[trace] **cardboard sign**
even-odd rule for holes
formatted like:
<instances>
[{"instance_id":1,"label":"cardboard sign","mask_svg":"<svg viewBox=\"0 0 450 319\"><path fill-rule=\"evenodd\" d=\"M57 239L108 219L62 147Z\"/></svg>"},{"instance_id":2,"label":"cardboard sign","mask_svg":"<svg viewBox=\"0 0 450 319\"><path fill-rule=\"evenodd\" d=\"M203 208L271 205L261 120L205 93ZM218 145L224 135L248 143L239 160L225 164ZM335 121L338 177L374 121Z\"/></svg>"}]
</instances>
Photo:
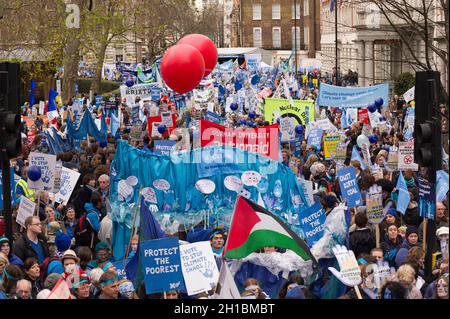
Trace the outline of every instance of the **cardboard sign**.
<instances>
[{"instance_id":1,"label":"cardboard sign","mask_svg":"<svg viewBox=\"0 0 450 319\"><path fill-rule=\"evenodd\" d=\"M34 212L36 208L36 204L24 196L22 196L17 215L16 220L17 223L22 226L25 227L25 221L28 217L33 216Z\"/></svg>"},{"instance_id":2,"label":"cardboard sign","mask_svg":"<svg viewBox=\"0 0 450 319\"><path fill-rule=\"evenodd\" d=\"M181 262L182 270L188 295L190 296L213 289L216 285L219 277L219 273L211 247L209 240L180 246Z\"/></svg>"},{"instance_id":3,"label":"cardboard sign","mask_svg":"<svg viewBox=\"0 0 450 319\"><path fill-rule=\"evenodd\" d=\"M367 213L368 221L372 224L380 224L384 220L383 203L382 194L382 190L380 186L375 185L369 189L369 193L366 195L366 199Z\"/></svg>"},{"instance_id":4,"label":"cardboard sign","mask_svg":"<svg viewBox=\"0 0 450 319\"><path fill-rule=\"evenodd\" d=\"M55 201L64 205L66 205L69 200L74 189L80 176L80 173L62 166L61 172L60 185L59 191L55 195Z\"/></svg>"},{"instance_id":5,"label":"cardboard sign","mask_svg":"<svg viewBox=\"0 0 450 319\"><path fill-rule=\"evenodd\" d=\"M288 117L283 117L285 118L280 118L280 132L282 133L281 138L281 143L294 141L296 136L295 129L295 122L294 118Z\"/></svg>"},{"instance_id":6,"label":"cardboard sign","mask_svg":"<svg viewBox=\"0 0 450 319\"><path fill-rule=\"evenodd\" d=\"M367 108L363 108L365 109L358 109L358 121L364 123L369 124L369 117L368 113L369 113Z\"/></svg>"},{"instance_id":7,"label":"cardboard sign","mask_svg":"<svg viewBox=\"0 0 450 319\"><path fill-rule=\"evenodd\" d=\"M410 169L415 171L418 170L418 166L414 161L414 140L411 140L407 142L399 142L398 159L398 169L402 171Z\"/></svg>"},{"instance_id":8,"label":"cardboard sign","mask_svg":"<svg viewBox=\"0 0 450 319\"><path fill-rule=\"evenodd\" d=\"M146 292L148 294L173 290L179 290L184 287L182 274L180 264L180 248L178 238L174 237L160 239L147 241L140 244L140 250L144 272L144 277Z\"/></svg>"},{"instance_id":9,"label":"cardboard sign","mask_svg":"<svg viewBox=\"0 0 450 319\"><path fill-rule=\"evenodd\" d=\"M56 163L56 155L47 154L31 152L29 156L30 156L30 166L36 166L40 167L42 174L40 180L38 180L36 184L39 184L39 188L35 188L37 189L48 191L53 191ZM43 189L41 189L41 182Z\"/></svg>"},{"instance_id":10,"label":"cardboard sign","mask_svg":"<svg viewBox=\"0 0 450 319\"><path fill-rule=\"evenodd\" d=\"M314 205L301 212L301 216L305 216L300 219L301 227L305 235L306 240L309 246L311 247L323 236L326 217L326 213L323 209L320 203L315 203Z\"/></svg>"},{"instance_id":11,"label":"cardboard sign","mask_svg":"<svg viewBox=\"0 0 450 319\"><path fill-rule=\"evenodd\" d=\"M393 146L391 146L389 150L387 165L390 170L394 171L398 170L398 151L397 147Z\"/></svg>"},{"instance_id":12,"label":"cardboard sign","mask_svg":"<svg viewBox=\"0 0 450 319\"><path fill-rule=\"evenodd\" d=\"M418 181L419 191L419 211L421 217L433 220L435 219L436 205L436 185L427 181L423 177L419 177Z\"/></svg>"},{"instance_id":13,"label":"cardboard sign","mask_svg":"<svg viewBox=\"0 0 450 319\"><path fill-rule=\"evenodd\" d=\"M337 135L335 134L333 135L326 135L324 138L324 155L326 160L329 160L336 156L337 150L337 145L340 141L341 139L341 135Z\"/></svg>"},{"instance_id":14,"label":"cardboard sign","mask_svg":"<svg viewBox=\"0 0 450 319\"><path fill-rule=\"evenodd\" d=\"M318 151L321 149L323 130L319 128L318 129L314 129L310 131L308 136L307 145L315 145Z\"/></svg>"},{"instance_id":15,"label":"cardboard sign","mask_svg":"<svg viewBox=\"0 0 450 319\"><path fill-rule=\"evenodd\" d=\"M175 150L176 142L177 141L169 140L155 140L154 143L154 153L158 155L169 156L172 151Z\"/></svg>"},{"instance_id":16,"label":"cardboard sign","mask_svg":"<svg viewBox=\"0 0 450 319\"><path fill-rule=\"evenodd\" d=\"M355 207L362 204L362 200L360 191L358 185L356 181L356 173L354 167L345 167L347 168L340 169L337 173L339 181L342 196L347 200L348 207Z\"/></svg>"}]
</instances>

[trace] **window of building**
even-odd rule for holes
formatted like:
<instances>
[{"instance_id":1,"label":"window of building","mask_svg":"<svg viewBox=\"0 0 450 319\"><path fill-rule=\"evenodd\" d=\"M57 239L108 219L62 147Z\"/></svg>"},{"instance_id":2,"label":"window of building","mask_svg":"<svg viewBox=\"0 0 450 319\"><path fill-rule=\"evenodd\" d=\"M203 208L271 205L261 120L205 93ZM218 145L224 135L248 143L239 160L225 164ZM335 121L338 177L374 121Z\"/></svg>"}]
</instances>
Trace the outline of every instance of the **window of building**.
<instances>
[{"instance_id":1,"label":"window of building","mask_svg":"<svg viewBox=\"0 0 450 319\"><path fill-rule=\"evenodd\" d=\"M305 50L308 50L309 46L309 26L305 26L307 27L304 27L304 42Z\"/></svg>"},{"instance_id":2,"label":"window of building","mask_svg":"<svg viewBox=\"0 0 450 319\"><path fill-rule=\"evenodd\" d=\"M253 20L261 20L261 4L259 3L254 3L253 6Z\"/></svg>"},{"instance_id":3,"label":"window of building","mask_svg":"<svg viewBox=\"0 0 450 319\"><path fill-rule=\"evenodd\" d=\"M300 47L300 27L292 27L292 48L297 48L297 51Z\"/></svg>"},{"instance_id":4,"label":"window of building","mask_svg":"<svg viewBox=\"0 0 450 319\"><path fill-rule=\"evenodd\" d=\"M309 16L309 0L305 0L303 1L304 5L304 16Z\"/></svg>"},{"instance_id":5,"label":"window of building","mask_svg":"<svg viewBox=\"0 0 450 319\"><path fill-rule=\"evenodd\" d=\"M116 47L115 50L115 58L117 62L122 62L124 58L124 48L122 47Z\"/></svg>"},{"instance_id":6,"label":"window of building","mask_svg":"<svg viewBox=\"0 0 450 319\"><path fill-rule=\"evenodd\" d=\"M274 48L281 48L281 28L279 27L273 27L272 33L273 47Z\"/></svg>"},{"instance_id":7,"label":"window of building","mask_svg":"<svg viewBox=\"0 0 450 319\"><path fill-rule=\"evenodd\" d=\"M272 6L272 19L280 20L281 18L281 10L280 3L273 3Z\"/></svg>"},{"instance_id":8,"label":"window of building","mask_svg":"<svg viewBox=\"0 0 450 319\"><path fill-rule=\"evenodd\" d=\"M292 19L296 19L294 18L298 19L296 20L300 19L301 14L299 1L298 0L296 6L295 3L292 3Z\"/></svg>"},{"instance_id":9,"label":"window of building","mask_svg":"<svg viewBox=\"0 0 450 319\"><path fill-rule=\"evenodd\" d=\"M260 27L256 27L254 28L253 29L253 46L256 47L262 47L262 29Z\"/></svg>"}]
</instances>

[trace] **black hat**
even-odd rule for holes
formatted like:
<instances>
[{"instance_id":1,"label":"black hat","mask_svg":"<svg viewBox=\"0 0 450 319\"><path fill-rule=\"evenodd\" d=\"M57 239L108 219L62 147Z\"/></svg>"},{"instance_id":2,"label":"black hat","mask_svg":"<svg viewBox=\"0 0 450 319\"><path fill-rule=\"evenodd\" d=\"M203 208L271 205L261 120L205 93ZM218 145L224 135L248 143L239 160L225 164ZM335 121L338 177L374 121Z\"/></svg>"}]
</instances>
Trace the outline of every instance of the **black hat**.
<instances>
[{"instance_id":1,"label":"black hat","mask_svg":"<svg viewBox=\"0 0 450 319\"><path fill-rule=\"evenodd\" d=\"M416 233L415 234L419 235L417 227L413 226L408 226L406 232L406 238L408 238L410 234Z\"/></svg>"}]
</instances>

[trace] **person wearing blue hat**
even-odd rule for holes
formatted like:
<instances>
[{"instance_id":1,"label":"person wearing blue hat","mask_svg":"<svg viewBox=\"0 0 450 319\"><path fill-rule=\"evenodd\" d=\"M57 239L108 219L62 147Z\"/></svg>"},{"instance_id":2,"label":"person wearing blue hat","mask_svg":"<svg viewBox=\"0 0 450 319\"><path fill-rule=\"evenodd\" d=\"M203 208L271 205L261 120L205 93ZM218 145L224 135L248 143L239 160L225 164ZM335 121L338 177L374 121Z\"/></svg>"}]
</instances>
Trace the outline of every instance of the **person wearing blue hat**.
<instances>
[{"instance_id":1,"label":"person wearing blue hat","mask_svg":"<svg viewBox=\"0 0 450 319\"><path fill-rule=\"evenodd\" d=\"M88 263L86 267L89 271L97 267L101 264L109 261L114 262L114 258L110 255L110 250L108 246L105 242L99 242L95 247L96 258Z\"/></svg>"},{"instance_id":2,"label":"person wearing blue hat","mask_svg":"<svg viewBox=\"0 0 450 319\"><path fill-rule=\"evenodd\" d=\"M8 237L0 236L0 252L1 252L7 256L10 264L16 265L20 267L23 267L24 263L20 258L13 253L10 244Z\"/></svg>"}]
</instances>

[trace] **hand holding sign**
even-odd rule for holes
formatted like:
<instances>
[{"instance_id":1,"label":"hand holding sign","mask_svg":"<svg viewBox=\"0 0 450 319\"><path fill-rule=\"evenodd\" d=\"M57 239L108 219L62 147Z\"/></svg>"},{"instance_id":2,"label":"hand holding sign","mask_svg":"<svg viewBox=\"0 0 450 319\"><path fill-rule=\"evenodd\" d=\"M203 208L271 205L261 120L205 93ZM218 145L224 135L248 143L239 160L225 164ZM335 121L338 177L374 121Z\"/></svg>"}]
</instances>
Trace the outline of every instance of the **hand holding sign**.
<instances>
[{"instance_id":1,"label":"hand holding sign","mask_svg":"<svg viewBox=\"0 0 450 319\"><path fill-rule=\"evenodd\" d=\"M337 245L332 249L335 256L339 264L340 271L336 270L333 266L328 268L334 276L335 276L344 284L348 286L356 286L360 284L362 280L361 276L361 272L356 259L353 251L349 250L344 246Z\"/></svg>"}]
</instances>

